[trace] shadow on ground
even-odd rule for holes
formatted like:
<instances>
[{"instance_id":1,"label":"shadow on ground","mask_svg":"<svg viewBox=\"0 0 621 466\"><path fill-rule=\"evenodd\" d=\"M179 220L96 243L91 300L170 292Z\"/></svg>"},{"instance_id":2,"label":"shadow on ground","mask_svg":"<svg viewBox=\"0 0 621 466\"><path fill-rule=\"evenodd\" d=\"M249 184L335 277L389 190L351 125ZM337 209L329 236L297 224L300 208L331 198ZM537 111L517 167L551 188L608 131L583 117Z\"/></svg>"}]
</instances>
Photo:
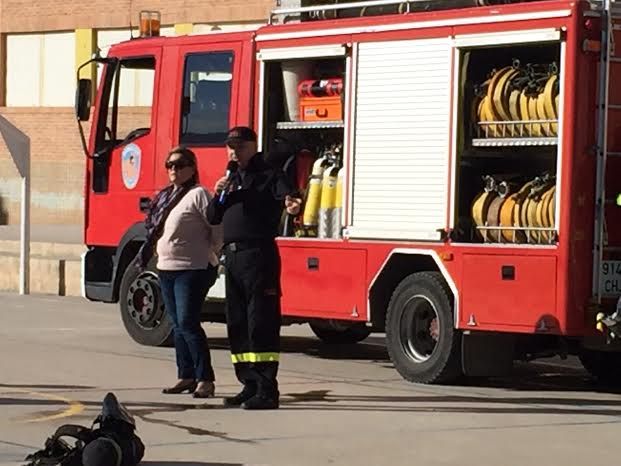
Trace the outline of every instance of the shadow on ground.
<instances>
[{"instance_id":1,"label":"shadow on ground","mask_svg":"<svg viewBox=\"0 0 621 466\"><path fill-rule=\"evenodd\" d=\"M219 463L208 462L168 461L158 462L160 461L143 461L139 464L142 466L245 466L240 463L225 463L217 462Z\"/></svg>"},{"instance_id":2,"label":"shadow on ground","mask_svg":"<svg viewBox=\"0 0 621 466\"><path fill-rule=\"evenodd\" d=\"M621 394L621 387L602 384L588 374L575 357L565 361L555 358L530 363L516 362L513 371L509 376L464 378L450 385L456 387L475 387L496 388L520 391L576 391ZM284 336L281 340L281 352L286 353L297 353L320 359L367 362L391 371L390 380L399 380L400 376L396 372L387 352L384 337L374 335L357 344L327 344L313 337ZM211 348L229 350L228 342L226 338L209 338Z\"/></svg>"},{"instance_id":3,"label":"shadow on ground","mask_svg":"<svg viewBox=\"0 0 621 466\"><path fill-rule=\"evenodd\" d=\"M33 385L19 384L8 384L0 383L0 388L12 388L28 390L46 389L61 390L81 390L92 389L97 388L92 386L76 385L62 385L52 384L54 385L46 384L37 384Z\"/></svg>"},{"instance_id":4,"label":"shadow on ground","mask_svg":"<svg viewBox=\"0 0 621 466\"><path fill-rule=\"evenodd\" d=\"M324 410L341 411L386 412L431 412L487 414L579 415L617 417L621 417L621 398L616 397L604 399L589 396L585 392L584 396L493 396L454 394L435 394L431 393L407 395L347 395L326 390L312 390L304 392L283 392L281 396L281 409L320 411ZM227 409L222 406L218 398L201 403L192 403L143 402L128 400L121 400L134 416L146 422L181 429L192 435L209 436L242 443L253 443L253 440L234 438L223 432L218 432L183 424L182 421L173 421L156 417L163 413L178 413L193 410ZM63 409L65 405L59 401L32 398L0 397L0 406L21 406L48 407L48 409L28 414L28 418L51 415ZM86 408L81 414L72 416L72 419L92 420L98 413L102 403L93 401L81 401Z\"/></svg>"},{"instance_id":5,"label":"shadow on ground","mask_svg":"<svg viewBox=\"0 0 621 466\"><path fill-rule=\"evenodd\" d=\"M362 360L376 362L390 362L390 360L385 346L383 337L370 337L362 342L355 344L327 344L316 338L311 337L293 336L283 336L281 339L281 351L284 353L293 353L304 354L322 359L355 360ZM211 338L210 336L209 341L210 347L217 349L229 349L228 339L224 338Z\"/></svg>"}]
</instances>

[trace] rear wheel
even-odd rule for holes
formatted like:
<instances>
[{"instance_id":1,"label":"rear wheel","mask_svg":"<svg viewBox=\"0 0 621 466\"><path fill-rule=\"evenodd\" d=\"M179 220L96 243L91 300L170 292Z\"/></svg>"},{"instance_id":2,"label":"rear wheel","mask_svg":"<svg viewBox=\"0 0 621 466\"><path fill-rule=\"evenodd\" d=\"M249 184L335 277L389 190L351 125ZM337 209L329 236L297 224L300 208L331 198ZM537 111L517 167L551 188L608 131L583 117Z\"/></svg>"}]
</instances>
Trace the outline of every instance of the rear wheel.
<instances>
[{"instance_id":1,"label":"rear wheel","mask_svg":"<svg viewBox=\"0 0 621 466\"><path fill-rule=\"evenodd\" d=\"M450 292L441 274L434 272L419 272L408 276L397 286L390 300L386 320L386 339L388 352L398 372L408 381L419 383L438 383L451 381L462 375L461 366L461 335L454 327L454 318Z\"/></svg>"},{"instance_id":2,"label":"rear wheel","mask_svg":"<svg viewBox=\"0 0 621 466\"><path fill-rule=\"evenodd\" d=\"M321 321L311 322L310 326L315 335L324 342L332 344L349 344L359 342L367 338L372 331L363 324L357 323L342 322L331 320Z\"/></svg>"},{"instance_id":3,"label":"rear wheel","mask_svg":"<svg viewBox=\"0 0 621 466\"><path fill-rule=\"evenodd\" d=\"M134 263L130 263L124 273L120 288L120 306L122 321L128 333L137 343L148 346L170 346L173 341L173 325L165 311L157 274L152 270L140 271L135 267Z\"/></svg>"},{"instance_id":4,"label":"rear wheel","mask_svg":"<svg viewBox=\"0 0 621 466\"><path fill-rule=\"evenodd\" d=\"M621 384L621 352L609 352L586 349L582 348L579 354L579 358L586 370L593 376L599 380L606 383Z\"/></svg>"}]
</instances>

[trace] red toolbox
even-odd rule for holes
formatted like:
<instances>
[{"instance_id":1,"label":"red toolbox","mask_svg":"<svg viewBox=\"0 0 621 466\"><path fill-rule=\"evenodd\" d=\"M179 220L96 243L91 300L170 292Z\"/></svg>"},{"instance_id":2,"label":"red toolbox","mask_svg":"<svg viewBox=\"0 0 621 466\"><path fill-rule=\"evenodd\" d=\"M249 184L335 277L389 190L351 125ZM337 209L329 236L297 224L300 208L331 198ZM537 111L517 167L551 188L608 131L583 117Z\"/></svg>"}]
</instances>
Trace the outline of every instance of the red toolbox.
<instances>
[{"instance_id":1,"label":"red toolbox","mask_svg":"<svg viewBox=\"0 0 621 466\"><path fill-rule=\"evenodd\" d=\"M302 121L318 121L322 120L331 121L339 121L343 119L342 102L340 95L335 97L301 97L299 102L300 108L300 117Z\"/></svg>"}]
</instances>

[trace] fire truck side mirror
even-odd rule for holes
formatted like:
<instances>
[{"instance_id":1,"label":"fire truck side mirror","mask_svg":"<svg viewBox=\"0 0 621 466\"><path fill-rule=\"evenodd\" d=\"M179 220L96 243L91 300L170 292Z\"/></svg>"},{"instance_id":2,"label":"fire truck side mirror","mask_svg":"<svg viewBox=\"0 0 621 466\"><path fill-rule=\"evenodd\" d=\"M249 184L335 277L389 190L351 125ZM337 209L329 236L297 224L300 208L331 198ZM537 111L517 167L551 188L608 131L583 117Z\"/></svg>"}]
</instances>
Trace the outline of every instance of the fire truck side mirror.
<instances>
[{"instance_id":1,"label":"fire truck side mirror","mask_svg":"<svg viewBox=\"0 0 621 466\"><path fill-rule=\"evenodd\" d=\"M79 79L77 89L76 88L75 105L76 116L79 121L88 121L90 116L91 101L92 89L92 83L90 79Z\"/></svg>"}]
</instances>

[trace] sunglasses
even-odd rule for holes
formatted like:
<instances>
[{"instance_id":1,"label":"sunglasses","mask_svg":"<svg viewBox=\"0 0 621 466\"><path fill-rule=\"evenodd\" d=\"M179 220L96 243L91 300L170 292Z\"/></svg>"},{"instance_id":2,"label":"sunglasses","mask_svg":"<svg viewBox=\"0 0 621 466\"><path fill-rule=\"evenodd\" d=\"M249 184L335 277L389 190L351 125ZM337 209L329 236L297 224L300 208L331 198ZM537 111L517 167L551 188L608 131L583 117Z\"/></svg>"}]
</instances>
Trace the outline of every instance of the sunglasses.
<instances>
[{"instance_id":1,"label":"sunglasses","mask_svg":"<svg viewBox=\"0 0 621 466\"><path fill-rule=\"evenodd\" d=\"M165 164L165 168L169 170L172 169L180 169L192 166L192 163L186 160L180 159L172 161L167 161Z\"/></svg>"}]
</instances>

